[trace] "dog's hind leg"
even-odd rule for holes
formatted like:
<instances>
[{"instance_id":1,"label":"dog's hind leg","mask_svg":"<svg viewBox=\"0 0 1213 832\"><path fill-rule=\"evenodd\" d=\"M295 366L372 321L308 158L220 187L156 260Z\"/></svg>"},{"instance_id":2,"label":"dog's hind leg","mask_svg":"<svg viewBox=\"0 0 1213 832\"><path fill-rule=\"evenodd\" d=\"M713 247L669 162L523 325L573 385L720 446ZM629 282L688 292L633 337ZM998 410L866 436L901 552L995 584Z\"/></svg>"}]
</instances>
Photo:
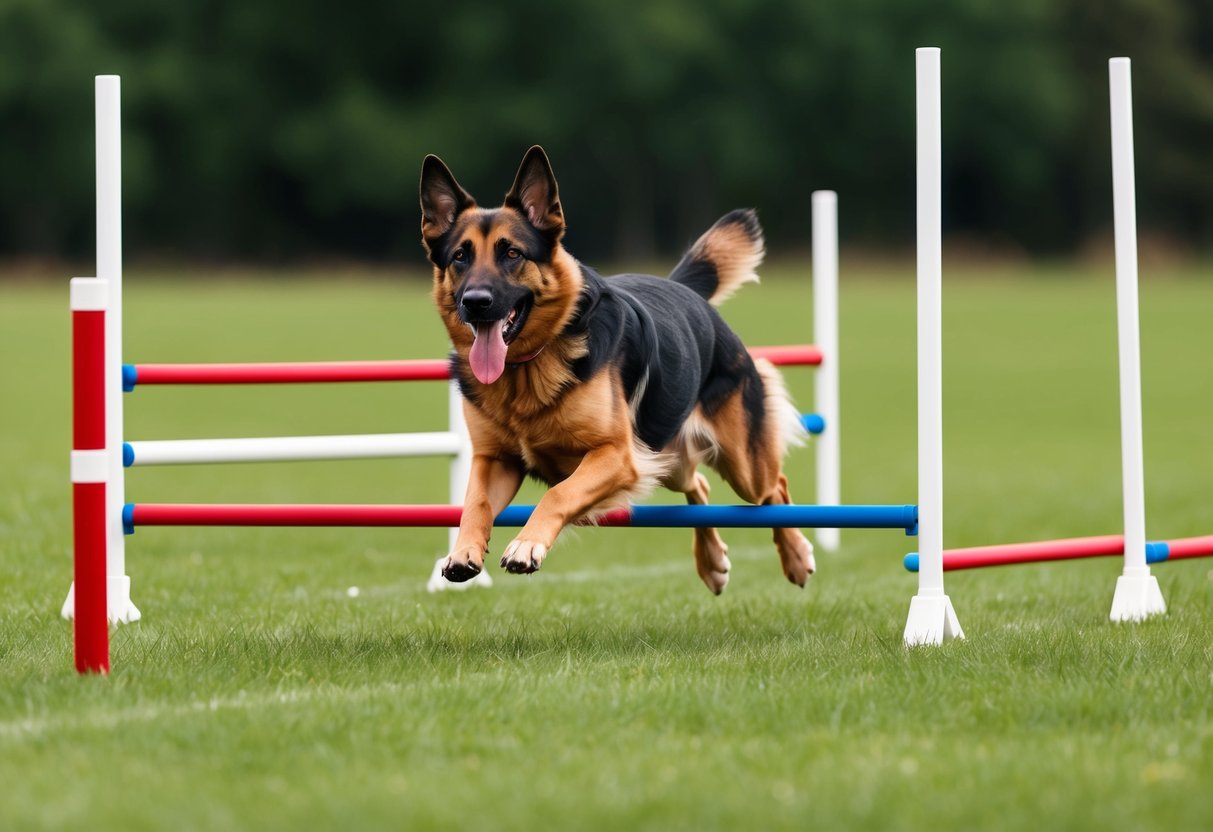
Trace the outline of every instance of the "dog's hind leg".
<instances>
[{"instance_id":1,"label":"dog's hind leg","mask_svg":"<svg viewBox=\"0 0 1213 832\"><path fill-rule=\"evenodd\" d=\"M795 416L776 371L767 362L758 362L758 375L747 380L747 384L762 382L764 394L759 405L753 396L748 407L743 389L731 396L708 418L720 448L713 465L742 499L755 504L768 505L791 505L786 475L782 472L782 461L788 441L794 441L798 435L784 421ZM785 576L794 584L803 587L816 568L812 545L798 528L778 528L773 530L775 544ZM774 381L768 376L775 372Z\"/></svg>"},{"instance_id":2,"label":"dog's hind leg","mask_svg":"<svg viewBox=\"0 0 1213 832\"><path fill-rule=\"evenodd\" d=\"M673 491L683 493L689 505L708 505L710 489L708 481L697 469L698 464L713 457L717 450L716 440L700 409L696 409L686 423L680 437L665 451L677 461L662 479L663 485ZM719 595L728 584L731 565L727 556L728 548L714 527L693 528L693 551L698 575L712 593Z\"/></svg>"},{"instance_id":3,"label":"dog's hind leg","mask_svg":"<svg viewBox=\"0 0 1213 832\"><path fill-rule=\"evenodd\" d=\"M728 548L721 538L717 528L694 528L693 550L698 574L709 590L718 596L728 584L731 564L727 555ZM710 489L707 478L697 471L692 475L693 483L691 488L685 492L688 504L697 505L707 505Z\"/></svg>"},{"instance_id":4,"label":"dog's hind leg","mask_svg":"<svg viewBox=\"0 0 1213 832\"><path fill-rule=\"evenodd\" d=\"M710 591L719 596L728 583L731 565L727 555L728 548L715 528L693 528L693 551L698 575ZM679 463L662 482L666 487L684 494L689 505L707 505L711 488L706 478L696 470L696 463L689 456L689 449L684 447L679 454Z\"/></svg>"}]
</instances>

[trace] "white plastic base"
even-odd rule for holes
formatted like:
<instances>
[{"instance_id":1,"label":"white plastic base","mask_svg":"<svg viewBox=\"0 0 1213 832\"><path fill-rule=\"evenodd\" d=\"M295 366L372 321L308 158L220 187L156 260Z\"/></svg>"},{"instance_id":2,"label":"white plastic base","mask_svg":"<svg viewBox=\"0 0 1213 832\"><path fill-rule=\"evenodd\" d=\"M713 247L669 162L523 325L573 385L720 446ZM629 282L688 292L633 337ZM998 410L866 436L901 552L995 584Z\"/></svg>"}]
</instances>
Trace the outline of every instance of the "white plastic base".
<instances>
[{"instance_id":1,"label":"white plastic base","mask_svg":"<svg viewBox=\"0 0 1213 832\"><path fill-rule=\"evenodd\" d=\"M492 580L486 568L484 569L472 579L461 583L450 582L442 576L442 568L447 558L443 556L437 559L426 587L427 591L432 593L451 590L456 591L464 591L475 586L488 589L492 586Z\"/></svg>"},{"instance_id":2,"label":"white plastic base","mask_svg":"<svg viewBox=\"0 0 1213 832\"><path fill-rule=\"evenodd\" d=\"M1142 571L1131 574L1123 574L1118 578L1110 615L1110 619L1117 622L1140 621L1166 612L1166 606L1156 577L1152 575L1147 567Z\"/></svg>"},{"instance_id":3,"label":"white plastic base","mask_svg":"<svg viewBox=\"0 0 1213 832\"><path fill-rule=\"evenodd\" d=\"M963 639L964 635L949 597L943 594L933 595L919 595L912 598L904 635L904 643L910 647L922 645L938 645L949 639Z\"/></svg>"},{"instance_id":4,"label":"white plastic base","mask_svg":"<svg viewBox=\"0 0 1213 832\"><path fill-rule=\"evenodd\" d=\"M108 576L107 587L107 602L108 618L110 623L130 623L140 620L141 614L130 599L130 576ZM61 615L64 619L73 620L75 610L74 587L74 581L69 590L66 600L61 610Z\"/></svg>"}]
</instances>

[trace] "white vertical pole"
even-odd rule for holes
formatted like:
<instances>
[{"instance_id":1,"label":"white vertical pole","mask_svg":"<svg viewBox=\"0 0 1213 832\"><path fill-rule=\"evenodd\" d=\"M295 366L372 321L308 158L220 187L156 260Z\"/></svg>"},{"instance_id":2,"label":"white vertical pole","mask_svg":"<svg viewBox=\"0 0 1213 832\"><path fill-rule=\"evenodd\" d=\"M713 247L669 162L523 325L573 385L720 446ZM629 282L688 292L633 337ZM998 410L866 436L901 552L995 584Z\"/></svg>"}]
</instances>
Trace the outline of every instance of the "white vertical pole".
<instances>
[{"instance_id":1,"label":"white vertical pole","mask_svg":"<svg viewBox=\"0 0 1213 832\"><path fill-rule=\"evenodd\" d=\"M1131 63L1129 58L1112 58L1109 64L1116 276L1117 292L1124 525L1124 569L1116 588L1110 618L1116 621L1140 620L1166 611L1159 586L1146 563L1146 549L1137 256L1136 239L1134 155L1132 119Z\"/></svg>"},{"instance_id":2,"label":"white vertical pole","mask_svg":"<svg viewBox=\"0 0 1213 832\"><path fill-rule=\"evenodd\" d=\"M470 439L463 413L463 399L457 382L453 380L449 385L448 406L449 432L459 437L459 449L451 459L450 468L450 504L455 505L463 505L466 493L471 461L471 452ZM458 535L458 528L449 528L448 551L453 551Z\"/></svg>"},{"instance_id":3,"label":"white vertical pole","mask_svg":"<svg viewBox=\"0 0 1213 832\"><path fill-rule=\"evenodd\" d=\"M944 590L943 565L942 344L941 337L942 201L940 54L939 48L916 49L917 123L917 217L918 394L919 592L912 600L904 636L906 645L939 644L948 638L964 638L957 617Z\"/></svg>"},{"instance_id":4,"label":"white vertical pole","mask_svg":"<svg viewBox=\"0 0 1213 832\"><path fill-rule=\"evenodd\" d=\"M463 505L470 473L472 449L463 409L463 399L457 381L451 380L448 397L448 417L449 431L459 438L459 449L453 457L450 464L450 501L452 505ZM436 561L426 586L428 591L465 590L474 586L487 588L493 585L488 570L488 566L472 579L462 583L454 583L446 580L441 573L447 557L441 556ZM454 551L458 535L458 528L450 528L448 538L448 551Z\"/></svg>"},{"instance_id":5,"label":"white vertical pole","mask_svg":"<svg viewBox=\"0 0 1213 832\"><path fill-rule=\"evenodd\" d=\"M124 622L138 620L141 614L130 601L130 580L125 571L125 539L121 517L124 501L123 435L124 431L121 370L122 362L122 244L121 221L121 118L120 77L111 75L95 77L96 114L96 232L97 276L108 281L109 293L106 327L106 390L107 446L110 476L107 491L107 518L109 529L107 569L109 617L111 621Z\"/></svg>"},{"instance_id":6,"label":"white vertical pole","mask_svg":"<svg viewBox=\"0 0 1213 832\"><path fill-rule=\"evenodd\" d=\"M812 254L813 338L825 358L815 374L814 408L824 419L825 429L816 441L816 504L837 506L841 501L840 484L839 354L838 349L838 259L837 197L834 191L816 191L811 195L812 217ZM836 528L817 529L816 540L826 551L836 551L840 544L840 530Z\"/></svg>"}]
</instances>

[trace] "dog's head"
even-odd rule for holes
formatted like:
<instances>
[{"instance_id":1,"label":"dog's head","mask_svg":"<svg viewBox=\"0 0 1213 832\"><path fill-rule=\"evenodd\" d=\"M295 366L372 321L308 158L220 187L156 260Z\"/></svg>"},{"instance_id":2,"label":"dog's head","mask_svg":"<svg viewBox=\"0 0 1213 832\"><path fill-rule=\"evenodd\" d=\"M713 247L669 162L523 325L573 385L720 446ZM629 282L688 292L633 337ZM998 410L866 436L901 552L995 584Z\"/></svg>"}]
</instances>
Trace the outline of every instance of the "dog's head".
<instances>
[{"instance_id":1,"label":"dog's head","mask_svg":"<svg viewBox=\"0 0 1213 832\"><path fill-rule=\"evenodd\" d=\"M423 242L435 270L434 297L454 344L480 382L490 384L503 374L506 364L528 360L558 334L581 290L576 265L560 245L566 227L555 178L543 148L536 146L528 150L501 208L481 209L437 156L427 156L423 163L420 185Z\"/></svg>"}]
</instances>

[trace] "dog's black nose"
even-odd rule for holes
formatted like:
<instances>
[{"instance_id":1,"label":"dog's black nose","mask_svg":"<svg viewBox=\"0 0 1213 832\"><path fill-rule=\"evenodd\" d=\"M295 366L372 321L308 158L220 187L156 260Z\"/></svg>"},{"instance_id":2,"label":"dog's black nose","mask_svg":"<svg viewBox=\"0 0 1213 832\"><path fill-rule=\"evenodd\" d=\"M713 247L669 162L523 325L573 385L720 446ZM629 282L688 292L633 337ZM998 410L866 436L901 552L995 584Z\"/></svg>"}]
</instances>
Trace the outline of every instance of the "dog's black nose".
<instances>
[{"instance_id":1,"label":"dog's black nose","mask_svg":"<svg viewBox=\"0 0 1213 832\"><path fill-rule=\"evenodd\" d=\"M461 299L461 303L465 311L470 314L482 314L488 311L493 302L493 295L488 289L472 288L464 292Z\"/></svg>"}]
</instances>

